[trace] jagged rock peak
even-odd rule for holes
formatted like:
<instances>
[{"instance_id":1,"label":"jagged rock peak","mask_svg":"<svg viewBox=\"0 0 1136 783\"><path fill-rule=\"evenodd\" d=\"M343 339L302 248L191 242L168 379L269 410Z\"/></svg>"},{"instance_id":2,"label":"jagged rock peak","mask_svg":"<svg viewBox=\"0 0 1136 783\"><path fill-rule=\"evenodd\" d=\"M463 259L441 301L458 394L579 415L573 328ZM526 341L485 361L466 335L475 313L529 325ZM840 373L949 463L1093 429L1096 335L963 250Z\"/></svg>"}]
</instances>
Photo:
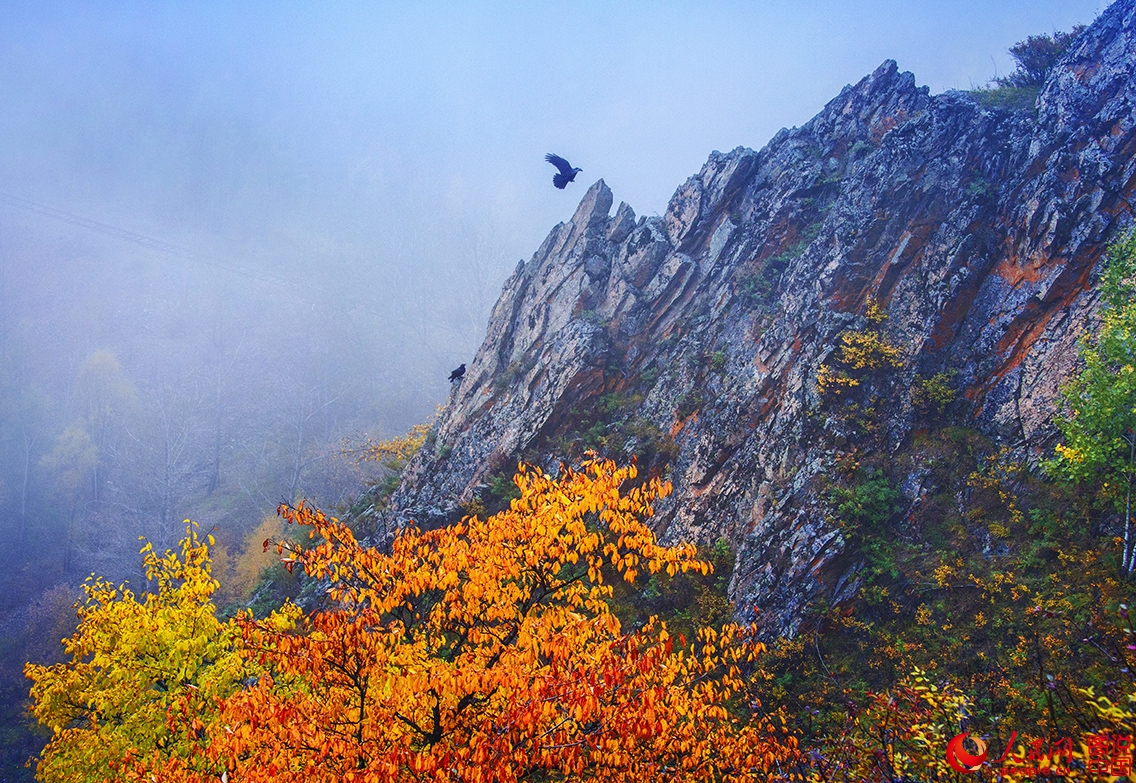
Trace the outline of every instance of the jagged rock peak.
<instances>
[{"instance_id":1,"label":"jagged rock peak","mask_svg":"<svg viewBox=\"0 0 1136 783\"><path fill-rule=\"evenodd\" d=\"M854 85L848 86L821 111L807 126L814 133L830 133L848 140L872 139L878 141L884 134L928 109L932 102L927 87L917 87L912 72L900 72L895 61L887 60L872 73Z\"/></svg>"},{"instance_id":2,"label":"jagged rock peak","mask_svg":"<svg viewBox=\"0 0 1136 783\"><path fill-rule=\"evenodd\" d=\"M605 230L613 199L612 192L602 178L590 187L581 200L571 221L573 226L579 230L588 231Z\"/></svg>"}]
</instances>

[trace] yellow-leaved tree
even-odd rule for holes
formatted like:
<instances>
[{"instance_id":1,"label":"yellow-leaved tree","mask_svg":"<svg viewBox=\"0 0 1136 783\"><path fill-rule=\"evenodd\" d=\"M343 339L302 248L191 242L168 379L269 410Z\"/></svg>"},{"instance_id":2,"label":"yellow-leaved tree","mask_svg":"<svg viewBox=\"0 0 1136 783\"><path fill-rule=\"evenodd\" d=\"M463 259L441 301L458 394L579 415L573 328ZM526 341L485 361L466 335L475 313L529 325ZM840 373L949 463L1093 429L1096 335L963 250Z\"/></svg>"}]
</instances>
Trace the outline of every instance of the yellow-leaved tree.
<instances>
[{"instance_id":1,"label":"yellow-leaved tree","mask_svg":"<svg viewBox=\"0 0 1136 783\"><path fill-rule=\"evenodd\" d=\"M200 772L222 771L201 752L205 726L217 712L217 699L232 694L253 672L243 651L239 626L217 620L211 598L217 586L209 571L209 548L214 539L201 540L191 524L179 551L157 554L149 543L143 549L145 571L153 591L137 595L125 585L116 586L103 579L90 578L83 587L87 599L78 608L79 624L74 634L63 642L69 660L52 666L26 665L25 674L32 682L32 714L53 733L36 766L36 778L53 783L124 780L139 762L156 766L176 757L180 766Z\"/></svg>"}]
</instances>

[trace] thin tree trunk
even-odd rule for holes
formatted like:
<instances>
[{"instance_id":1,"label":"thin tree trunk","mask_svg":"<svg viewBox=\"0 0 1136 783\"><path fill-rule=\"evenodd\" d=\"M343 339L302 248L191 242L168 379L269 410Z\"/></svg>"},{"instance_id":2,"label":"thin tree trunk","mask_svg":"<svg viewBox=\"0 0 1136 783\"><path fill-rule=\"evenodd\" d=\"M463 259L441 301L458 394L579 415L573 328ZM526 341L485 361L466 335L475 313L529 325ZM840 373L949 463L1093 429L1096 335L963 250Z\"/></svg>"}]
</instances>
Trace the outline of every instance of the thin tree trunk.
<instances>
[{"instance_id":1,"label":"thin tree trunk","mask_svg":"<svg viewBox=\"0 0 1136 783\"><path fill-rule=\"evenodd\" d=\"M70 574L73 568L76 530L76 519L79 501L77 496L72 502L69 516L66 525L65 534L64 557L64 574Z\"/></svg>"},{"instance_id":2,"label":"thin tree trunk","mask_svg":"<svg viewBox=\"0 0 1136 783\"><path fill-rule=\"evenodd\" d=\"M164 467L161 506L160 530L164 541L171 540L172 527L170 519L171 495L171 458L170 439L168 423L165 427L164 450Z\"/></svg>"},{"instance_id":3,"label":"thin tree trunk","mask_svg":"<svg viewBox=\"0 0 1136 783\"><path fill-rule=\"evenodd\" d=\"M213 457L207 493L210 495L219 488L220 458L222 439L222 414L220 381L218 386L214 422Z\"/></svg>"},{"instance_id":4,"label":"thin tree trunk","mask_svg":"<svg viewBox=\"0 0 1136 783\"><path fill-rule=\"evenodd\" d=\"M290 488L290 499L292 503L297 500L297 492L299 491L301 475L303 467L304 427L309 416L301 419L298 426L297 439L295 450L294 468Z\"/></svg>"},{"instance_id":5,"label":"thin tree trunk","mask_svg":"<svg viewBox=\"0 0 1136 783\"><path fill-rule=\"evenodd\" d=\"M1122 549L1122 569L1126 575L1131 572L1130 533L1130 520L1126 510Z\"/></svg>"},{"instance_id":6,"label":"thin tree trunk","mask_svg":"<svg viewBox=\"0 0 1136 783\"><path fill-rule=\"evenodd\" d=\"M1128 485L1126 496L1124 541L1126 574L1131 575L1134 569L1134 553L1130 547L1131 509L1132 483L1131 480Z\"/></svg>"},{"instance_id":7,"label":"thin tree trunk","mask_svg":"<svg viewBox=\"0 0 1136 783\"><path fill-rule=\"evenodd\" d=\"M18 544L22 546L25 542L27 527L27 505L31 458L31 450L36 438L29 438L26 420L22 424L24 448L23 473L22 477L20 499L20 516L18 536Z\"/></svg>"},{"instance_id":8,"label":"thin tree trunk","mask_svg":"<svg viewBox=\"0 0 1136 783\"><path fill-rule=\"evenodd\" d=\"M1124 556L1122 564L1126 575L1131 575L1136 565L1136 554L1130 544L1131 518L1131 504L1133 480L1133 474L1128 474L1127 479L1124 533ZM1136 465L1136 433L1133 433L1133 437L1129 440L1130 448L1129 465Z\"/></svg>"}]
</instances>

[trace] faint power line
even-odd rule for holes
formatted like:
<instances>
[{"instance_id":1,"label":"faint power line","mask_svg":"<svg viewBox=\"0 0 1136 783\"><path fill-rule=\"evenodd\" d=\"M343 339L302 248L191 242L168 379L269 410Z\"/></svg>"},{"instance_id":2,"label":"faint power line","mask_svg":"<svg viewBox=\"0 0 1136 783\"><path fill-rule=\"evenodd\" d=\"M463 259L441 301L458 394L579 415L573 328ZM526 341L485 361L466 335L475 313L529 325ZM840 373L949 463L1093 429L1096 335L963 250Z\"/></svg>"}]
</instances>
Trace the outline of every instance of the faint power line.
<instances>
[{"instance_id":1,"label":"faint power line","mask_svg":"<svg viewBox=\"0 0 1136 783\"><path fill-rule=\"evenodd\" d=\"M158 252L185 258L201 264L232 272L257 279L263 282L294 284L292 281L273 273L223 261L190 252L172 244L116 226L88 218L10 194L0 192L0 202L46 216L53 219L140 245Z\"/></svg>"}]
</instances>

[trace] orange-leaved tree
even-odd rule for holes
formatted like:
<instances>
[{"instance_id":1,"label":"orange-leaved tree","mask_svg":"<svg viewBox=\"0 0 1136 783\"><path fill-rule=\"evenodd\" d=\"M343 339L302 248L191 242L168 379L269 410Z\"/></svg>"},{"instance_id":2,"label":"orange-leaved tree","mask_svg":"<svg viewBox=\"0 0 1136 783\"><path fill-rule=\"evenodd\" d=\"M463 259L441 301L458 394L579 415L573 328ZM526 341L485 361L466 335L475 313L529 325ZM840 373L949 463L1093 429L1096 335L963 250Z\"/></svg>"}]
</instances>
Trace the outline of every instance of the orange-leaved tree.
<instances>
[{"instance_id":1,"label":"orange-leaved tree","mask_svg":"<svg viewBox=\"0 0 1136 783\"><path fill-rule=\"evenodd\" d=\"M285 563L298 565L327 588L328 608L307 615L291 604L260 622L244 621L245 645L269 673L222 702L219 718L207 728L210 758L226 767L226 781L340 781L697 780L765 779L775 766L795 756L795 743L778 726L754 716L744 694L744 673L761 647L743 628L703 629L694 640L674 639L659 620L626 632L608 606L612 591L604 576L633 580L641 572L708 571L692 546L661 546L645 523L653 501L670 490L655 478L628 489L637 469L594 459L555 478L522 465L515 479L521 495L508 509L486 520L473 517L433 531L405 530L386 553L361 545L346 526L304 505L280 508L287 519L311 527L312 547L279 546ZM164 780L216 780L190 771L178 759L150 773Z\"/></svg>"}]
</instances>

